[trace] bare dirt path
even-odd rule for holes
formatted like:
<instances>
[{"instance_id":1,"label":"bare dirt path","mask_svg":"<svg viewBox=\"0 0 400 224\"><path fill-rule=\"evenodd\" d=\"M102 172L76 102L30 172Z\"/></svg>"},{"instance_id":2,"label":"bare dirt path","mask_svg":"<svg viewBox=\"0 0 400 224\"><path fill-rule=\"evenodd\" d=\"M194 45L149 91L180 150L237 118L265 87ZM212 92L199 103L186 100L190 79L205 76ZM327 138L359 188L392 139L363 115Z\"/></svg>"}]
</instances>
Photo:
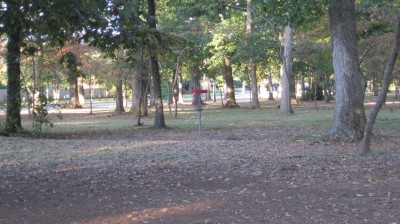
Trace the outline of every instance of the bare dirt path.
<instances>
[{"instance_id":1,"label":"bare dirt path","mask_svg":"<svg viewBox=\"0 0 400 224\"><path fill-rule=\"evenodd\" d=\"M148 129L138 132L127 132L102 135L98 133L76 136L56 136L52 139L1 138L3 158L0 164L0 223L140 223L400 223L400 156L399 149L400 139L398 133L384 132L387 137L375 139L374 147L381 149L371 157L361 157L357 155L357 145L330 142L320 134L325 131L303 127L300 133L298 128L284 127L203 131L200 137L197 132L174 129L163 131Z\"/></svg>"}]
</instances>

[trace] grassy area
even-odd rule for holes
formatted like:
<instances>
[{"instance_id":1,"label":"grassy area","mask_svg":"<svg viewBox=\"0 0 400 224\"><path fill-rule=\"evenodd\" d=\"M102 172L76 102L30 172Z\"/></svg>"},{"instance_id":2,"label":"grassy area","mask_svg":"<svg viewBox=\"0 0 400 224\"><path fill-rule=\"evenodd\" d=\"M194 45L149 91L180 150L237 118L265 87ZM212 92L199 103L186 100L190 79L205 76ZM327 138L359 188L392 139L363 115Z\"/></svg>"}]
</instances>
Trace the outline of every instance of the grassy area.
<instances>
[{"instance_id":1,"label":"grassy area","mask_svg":"<svg viewBox=\"0 0 400 224\"><path fill-rule=\"evenodd\" d=\"M292 115L281 114L275 106L275 102L268 102L264 104L262 109L255 110L244 106L239 109L223 109L216 105L211 105L202 111L202 129L206 130L227 129L284 127L288 126L297 127L308 126L329 128L333 119L333 111L332 107L325 107L321 104L317 111L312 104L307 104L303 103L295 106L295 113ZM147 128L151 127L153 123L153 117L145 117L141 119L144 123L144 127L136 127L136 118L131 114L126 114L114 116L110 113L102 113L91 116L85 114L77 115L72 115L64 114L62 120L55 118L50 118L54 124L54 128L45 130L51 133L75 133L90 131L103 132L101 131L131 130ZM171 128L191 130L197 130L199 121L199 113L189 106L179 109L177 120L173 117L165 107L165 118L167 126ZM400 115L399 108L395 108L391 105L382 109L376 122L376 127L394 129L399 129ZM31 121L26 119L23 126L29 130ZM368 108L366 113L369 114Z\"/></svg>"}]
</instances>

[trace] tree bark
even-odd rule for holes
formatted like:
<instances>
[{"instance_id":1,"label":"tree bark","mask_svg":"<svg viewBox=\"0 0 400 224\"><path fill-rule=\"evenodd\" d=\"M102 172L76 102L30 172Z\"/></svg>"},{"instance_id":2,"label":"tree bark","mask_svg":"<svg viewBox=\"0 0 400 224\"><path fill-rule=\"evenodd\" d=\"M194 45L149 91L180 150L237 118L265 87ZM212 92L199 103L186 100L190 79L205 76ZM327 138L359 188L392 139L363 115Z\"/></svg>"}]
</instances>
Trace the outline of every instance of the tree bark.
<instances>
[{"instance_id":1,"label":"tree bark","mask_svg":"<svg viewBox=\"0 0 400 224\"><path fill-rule=\"evenodd\" d=\"M15 28L8 31L7 36L8 39L7 44L7 75L8 79L7 84L7 107L6 122L4 131L6 135L17 133L22 128L20 111L21 113L21 70L20 66L22 41L20 24L16 21Z\"/></svg>"},{"instance_id":2,"label":"tree bark","mask_svg":"<svg viewBox=\"0 0 400 224\"><path fill-rule=\"evenodd\" d=\"M246 33L248 40L251 44L250 45L251 55L249 59L250 76L251 82L251 92L252 96L251 107L254 108L259 109L260 105L258 95L258 89L257 72L257 68L255 58L255 49L252 43L252 38L254 26L253 17L253 0L247 0L247 14L246 29Z\"/></svg>"},{"instance_id":3,"label":"tree bark","mask_svg":"<svg viewBox=\"0 0 400 224\"><path fill-rule=\"evenodd\" d=\"M237 105L235 97L234 86L231 62L229 58L225 57L224 60L224 77L226 85L226 103L225 107L230 108L239 108L239 105Z\"/></svg>"},{"instance_id":4,"label":"tree bark","mask_svg":"<svg viewBox=\"0 0 400 224\"><path fill-rule=\"evenodd\" d=\"M70 79L69 84L70 88L69 93L70 97L69 101L69 105L68 107L72 109L77 108L82 108L81 104L80 106L78 91L78 77Z\"/></svg>"},{"instance_id":5,"label":"tree bark","mask_svg":"<svg viewBox=\"0 0 400 224\"><path fill-rule=\"evenodd\" d=\"M144 65L145 62L141 57L137 56L136 59L138 63L137 64L136 68L132 74L132 105L130 111L138 116L148 116L148 112L147 107L148 107L147 96L149 82L148 79L148 75L143 72L147 69L143 69L149 65Z\"/></svg>"},{"instance_id":6,"label":"tree bark","mask_svg":"<svg viewBox=\"0 0 400 224\"><path fill-rule=\"evenodd\" d=\"M78 95L79 103L83 109L84 107L85 109L86 105L84 93L83 83L83 79L84 78L80 77L78 79Z\"/></svg>"},{"instance_id":7,"label":"tree bark","mask_svg":"<svg viewBox=\"0 0 400 224\"><path fill-rule=\"evenodd\" d=\"M156 128L164 128L166 127L163 109L163 105L161 85L161 80L158 61L156 56L156 52L152 51L150 54L150 62L153 85L154 103L155 109L154 122L153 126ZM148 5L148 12L151 17L153 17L149 22L149 27L152 29L156 29L156 1L154 0L149 0L147 1Z\"/></svg>"},{"instance_id":8,"label":"tree bark","mask_svg":"<svg viewBox=\"0 0 400 224\"><path fill-rule=\"evenodd\" d=\"M285 26L284 39L284 54L281 73L282 89L280 103L280 112L283 113L288 114L292 114L293 112L291 105L290 86L290 82L293 71L292 72L293 58L293 50L292 52L293 46L293 30L294 29L289 26Z\"/></svg>"},{"instance_id":9,"label":"tree bark","mask_svg":"<svg viewBox=\"0 0 400 224\"><path fill-rule=\"evenodd\" d=\"M141 78L140 76L141 72L137 69L136 69L133 74L132 77L132 105L131 110L132 112L136 110L138 108L141 96Z\"/></svg>"},{"instance_id":10,"label":"tree bark","mask_svg":"<svg viewBox=\"0 0 400 224\"><path fill-rule=\"evenodd\" d=\"M121 78L122 77L119 77L116 83L116 108L115 112L117 113L121 113L125 112L123 102L123 84Z\"/></svg>"},{"instance_id":11,"label":"tree bark","mask_svg":"<svg viewBox=\"0 0 400 224\"><path fill-rule=\"evenodd\" d=\"M268 100L274 100L273 91L272 75L271 67L268 63L268 93L269 95Z\"/></svg>"},{"instance_id":12,"label":"tree bark","mask_svg":"<svg viewBox=\"0 0 400 224\"><path fill-rule=\"evenodd\" d=\"M363 136L366 120L364 105L364 89L362 83L362 76L359 65L357 46L355 4L354 0L331 0L329 7L330 27L332 36L333 58L333 63L335 78L335 100L334 119L331 131L331 138L340 141L352 142L360 140Z\"/></svg>"},{"instance_id":13,"label":"tree bark","mask_svg":"<svg viewBox=\"0 0 400 224\"><path fill-rule=\"evenodd\" d=\"M178 92L179 90L178 95L179 96L178 99L179 97L178 102L179 104L183 104L184 103L183 98L183 82L182 73L178 72Z\"/></svg>"},{"instance_id":14,"label":"tree bark","mask_svg":"<svg viewBox=\"0 0 400 224\"><path fill-rule=\"evenodd\" d=\"M138 67L140 66L139 64L132 74L132 105L130 111L134 113L137 111L139 107L142 94L142 90L141 85L142 85L141 74L141 69Z\"/></svg>"},{"instance_id":15,"label":"tree bark","mask_svg":"<svg viewBox=\"0 0 400 224\"><path fill-rule=\"evenodd\" d=\"M371 150L370 149L370 145L372 133L372 129L375 122L377 116L380 110L386 99L386 97L391 80L392 75L400 49L400 18L398 15L397 20L397 26L395 38L393 48L385 69L382 80L382 86L379 95L375 104L371 111L371 112L368 118L367 123L364 130L363 142L363 146L361 152L363 154L369 154Z\"/></svg>"},{"instance_id":16,"label":"tree bark","mask_svg":"<svg viewBox=\"0 0 400 224\"><path fill-rule=\"evenodd\" d=\"M142 84L141 89L142 87L142 92L141 101L142 99L140 106L141 104L141 115L144 116L148 116L148 106L149 102L148 101L148 97L150 82L149 78L147 74L142 73Z\"/></svg>"}]
</instances>

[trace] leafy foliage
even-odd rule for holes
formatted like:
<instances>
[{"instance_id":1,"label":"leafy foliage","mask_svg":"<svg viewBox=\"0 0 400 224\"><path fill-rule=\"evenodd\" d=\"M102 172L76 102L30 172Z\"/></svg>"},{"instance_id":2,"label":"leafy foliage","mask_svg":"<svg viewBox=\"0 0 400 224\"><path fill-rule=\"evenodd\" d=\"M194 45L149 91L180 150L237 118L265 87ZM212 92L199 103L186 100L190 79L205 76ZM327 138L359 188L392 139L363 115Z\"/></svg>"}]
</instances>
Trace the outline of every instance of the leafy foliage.
<instances>
[{"instance_id":1,"label":"leafy foliage","mask_svg":"<svg viewBox=\"0 0 400 224\"><path fill-rule=\"evenodd\" d=\"M51 121L48 116L48 107L52 107L52 108L57 110L58 112L57 116L60 120L61 119L63 118L61 114L61 109L66 107L66 105L57 104L49 105L48 102L46 95L42 94L40 95L39 96L39 102L35 107L33 111L33 120L32 124L33 130L32 134L41 136L43 134L44 128L48 127L52 128L53 127L53 123Z\"/></svg>"}]
</instances>

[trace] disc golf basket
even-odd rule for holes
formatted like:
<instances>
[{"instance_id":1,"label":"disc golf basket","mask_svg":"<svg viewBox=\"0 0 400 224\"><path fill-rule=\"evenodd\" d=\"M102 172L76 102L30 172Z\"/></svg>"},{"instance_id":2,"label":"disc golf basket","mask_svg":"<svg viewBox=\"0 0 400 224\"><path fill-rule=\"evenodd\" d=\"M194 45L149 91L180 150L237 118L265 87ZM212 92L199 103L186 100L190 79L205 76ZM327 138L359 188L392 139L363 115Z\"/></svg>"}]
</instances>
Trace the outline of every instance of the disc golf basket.
<instances>
[{"instance_id":1,"label":"disc golf basket","mask_svg":"<svg viewBox=\"0 0 400 224\"><path fill-rule=\"evenodd\" d=\"M203 93L207 93L207 90L196 89L191 91L194 96L194 103L195 111L196 109L199 113L199 132L201 132L201 125L202 113L201 115L204 105L202 102L201 95Z\"/></svg>"}]
</instances>

